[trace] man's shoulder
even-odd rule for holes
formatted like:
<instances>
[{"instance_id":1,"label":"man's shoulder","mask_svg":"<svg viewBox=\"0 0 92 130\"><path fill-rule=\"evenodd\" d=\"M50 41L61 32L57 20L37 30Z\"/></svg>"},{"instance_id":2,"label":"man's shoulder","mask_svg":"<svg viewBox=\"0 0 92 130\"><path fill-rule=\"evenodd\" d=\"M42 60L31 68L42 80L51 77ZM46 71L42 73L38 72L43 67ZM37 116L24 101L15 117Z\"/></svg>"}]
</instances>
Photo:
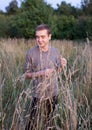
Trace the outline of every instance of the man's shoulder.
<instances>
[{"instance_id":1,"label":"man's shoulder","mask_svg":"<svg viewBox=\"0 0 92 130\"><path fill-rule=\"evenodd\" d=\"M54 52L59 52L59 49L53 46L51 46L51 51Z\"/></svg>"},{"instance_id":2,"label":"man's shoulder","mask_svg":"<svg viewBox=\"0 0 92 130\"><path fill-rule=\"evenodd\" d=\"M36 46L32 48L27 51L27 54L32 54L37 52L38 50L38 46Z\"/></svg>"}]
</instances>

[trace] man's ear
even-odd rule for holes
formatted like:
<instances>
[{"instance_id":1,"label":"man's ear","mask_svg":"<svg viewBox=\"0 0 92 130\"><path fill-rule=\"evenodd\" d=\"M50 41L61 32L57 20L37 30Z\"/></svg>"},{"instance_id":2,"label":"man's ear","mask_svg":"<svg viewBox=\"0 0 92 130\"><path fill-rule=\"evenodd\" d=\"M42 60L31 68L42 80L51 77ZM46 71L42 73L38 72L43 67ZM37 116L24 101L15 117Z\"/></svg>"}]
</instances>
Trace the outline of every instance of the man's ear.
<instances>
[{"instance_id":1,"label":"man's ear","mask_svg":"<svg viewBox=\"0 0 92 130\"><path fill-rule=\"evenodd\" d=\"M53 35L49 34L49 40L51 40L51 36Z\"/></svg>"}]
</instances>

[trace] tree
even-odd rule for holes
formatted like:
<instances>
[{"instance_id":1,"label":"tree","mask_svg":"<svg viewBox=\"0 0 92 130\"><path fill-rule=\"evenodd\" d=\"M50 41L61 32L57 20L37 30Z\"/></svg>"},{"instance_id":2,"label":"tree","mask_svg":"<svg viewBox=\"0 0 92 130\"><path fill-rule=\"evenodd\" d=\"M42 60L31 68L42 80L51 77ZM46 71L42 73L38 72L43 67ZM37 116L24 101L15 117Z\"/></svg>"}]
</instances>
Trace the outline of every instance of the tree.
<instances>
[{"instance_id":1,"label":"tree","mask_svg":"<svg viewBox=\"0 0 92 130\"><path fill-rule=\"evenodd\" d=\"M9 4L10 5L6 7L7 14L16 14L17 13L19 8L18 7L18 2L16 0L12 0Z\"/></svg>"},{"instance_id":2,"label":"tree","mask_svg":"<svg viewBox=\"0 0 92 130\"><path fill-rule=\"evenodd\" d=\"M67 16L72 15L76 17L77 17L78 14L77 14L79 10L78 9L78 8L73 7L75 6L71 6L71 4L68 4L64 1L63 0L59 6L57 3L58 8L56 10L57 14L60 15L66 15Z\"/></svg>"},{"instance_id":3,"label":"tree","mask_svg":"<svg viewBox=\"0 0 92 130\"><path fill-rule=\"evenodd\" d=\"M75 20L74 16L68 16L62 15L64 16L60 16L57 18L56 25L56 29L55 27L56 31L55 33L54 31L54 37L57 39L74 39L74 34L75 28L76 18Z\"/></svg>"},{"instance_id":4,"label":"tree","mask_svg":"<svg viewBox=\"0 0 92 130\"><path fill-rule=\"evenodd\" d=\"M22 2L21 9L22 10L21 14L19 14L11 20L10 27L10 36L12 37L16 36L14 37L18 37L33 38L34 36L34 29L37 25L42 23L46 23L50 25L52 25L53 17L53 10L51 6L46 4L43 0L26 0Z\"/></svg>"},{"instance_id":5,"label":"tree","mask_svg":"<svg viewBox=\"0 0 92 130\"><path fill-rule=\"evenodd\" d=\"M89 16L90 14L92 17L92 0L90 0L89 3L88 8L89 12Z\"/></svg>"},{"instance_id":6,"label":"tree","mask_svg":"<svg viewBox=\"0 0 92 130\"><path fill-rule=\"evenodd\" d=\"M5 14L0 14L0 38L3 38L8 37L8 33L9 23L10 20L8 16L5 16Z\"/></svg>"},{"instance_id":7,"label":"tree","mask_svg":"<svg viewBox=\"0 0 92 130\"><path fill-rule=\"evenodd\" d=\"M92 0L82 0L81 3L81 7L83 11L83 14L87 15L91 15L92 17Z\"/></svg>"}]
</instances>

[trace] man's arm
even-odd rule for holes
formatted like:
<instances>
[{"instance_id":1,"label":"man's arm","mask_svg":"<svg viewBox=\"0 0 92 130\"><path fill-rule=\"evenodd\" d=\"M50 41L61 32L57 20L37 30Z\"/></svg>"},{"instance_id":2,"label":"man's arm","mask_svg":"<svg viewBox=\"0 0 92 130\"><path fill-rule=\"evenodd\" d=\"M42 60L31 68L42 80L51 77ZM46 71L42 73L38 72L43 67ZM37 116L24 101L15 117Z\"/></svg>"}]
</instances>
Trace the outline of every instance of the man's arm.
<instances>
[{"instance_id":1,"label":"man's arm","mask_svg":"<svg viewBox=\"0 0 92 130\"><path fill-rule=\"evenodd\" d=\"M27 79L36 78L41 76L45 74L44 73L43 71L40 71L36 72L26 72L25 75L26 80Z\"/></svg>"},{"instance_id":2,"label":"man's arm","mask_svg":"<svg viewBox=\"0 0 92 130\"><path fill-rule=\"evenodd\" d=\"M46 76L47 77L51 75L54 70L55 69L44 69L46 70L42 70L37 72L26 72L25 74L25 78L27 79L38 78L36 77Z\"/></svg>"}]
</instances>

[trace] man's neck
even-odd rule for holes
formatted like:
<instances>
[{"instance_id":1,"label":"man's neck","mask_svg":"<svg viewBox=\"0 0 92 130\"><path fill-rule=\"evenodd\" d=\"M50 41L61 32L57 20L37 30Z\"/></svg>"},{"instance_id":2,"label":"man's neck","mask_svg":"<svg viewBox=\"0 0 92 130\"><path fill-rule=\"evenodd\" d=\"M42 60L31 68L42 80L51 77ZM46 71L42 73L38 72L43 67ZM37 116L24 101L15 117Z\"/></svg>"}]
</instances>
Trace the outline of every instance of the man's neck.
<instances>
[{"instance_id":1,"label":"man's neck","mask_svg":"<svg viewBox=\"0 0 92 130\"><path fill-rule=\"evenodd\" d=\"M47 52L49 50L49 46L46 46L39 49L43 52Z\"/></svg>"}]
</instances>

